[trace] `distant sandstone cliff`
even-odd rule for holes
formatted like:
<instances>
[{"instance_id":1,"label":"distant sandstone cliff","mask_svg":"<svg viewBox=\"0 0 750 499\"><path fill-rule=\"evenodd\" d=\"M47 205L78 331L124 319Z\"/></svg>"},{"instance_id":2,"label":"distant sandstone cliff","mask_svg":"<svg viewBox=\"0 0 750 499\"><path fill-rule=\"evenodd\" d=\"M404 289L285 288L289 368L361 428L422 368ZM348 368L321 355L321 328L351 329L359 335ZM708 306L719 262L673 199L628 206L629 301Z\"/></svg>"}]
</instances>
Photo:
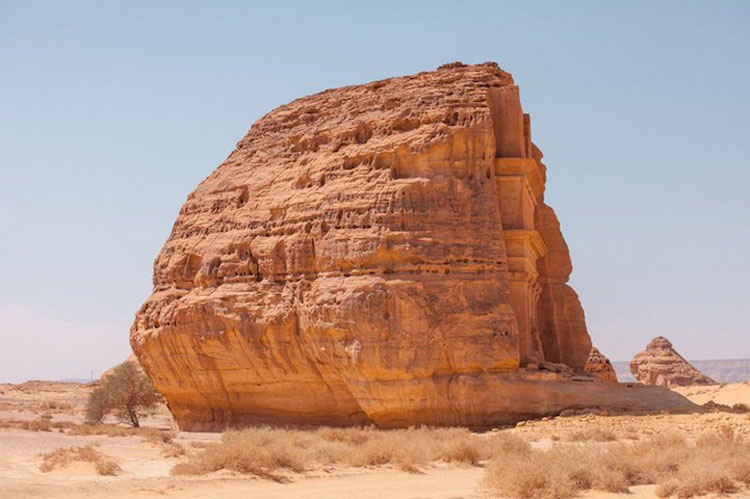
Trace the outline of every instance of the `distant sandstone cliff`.
<instances>
[{"instance_id":1,"label":"distant sandstone cliff","mask_svg":"<svg viewBox=\"0 0 750 499\"><path fill-rule=\"evenodd\" d=\"M655 338L649 343L644 351L638 353L630 363L630 371L639 382L649 385L663 386L667 387L672 386L706 385L717 384L714 380L703 374L676 352L670 341L660 336Z\"/></svg>"},{"instance_id":2,"label":"distant sandstone cliff","mask_svg":"<svg viewBox=\"0 0 750 499\"><path fill-rule=\"evenodd\" d=\"M689 361L693 366L701 372L720 383L734 383L750 381L750 359L726 359L724 360L693 360Z\"/></svg>"},{"instance_id":3,"label":"distant sandstone cliff","mask_svg":"<svg viewBox=\"0 0 750 499\"><path fill-rule=\"evenodd\" d=\"M521 110L519 91L511 76L493 63L469 66L454 62L431 72L329 90L284 104L257 121L225 161L189 195L154 266L154 294L141 306L131 330L131 346L157 389L165 395L179 424L185 429L214 429L248 423L310 424L404 426L421 423L487 426L577 406L608 405L645 407L653 403L682 403L656 391L595 382L582 371L592 347L577 294L567 285L572 266L556 214L544 201L546 170L540 150L532 143L530 117Z\"/></svg>"}]
</instances>

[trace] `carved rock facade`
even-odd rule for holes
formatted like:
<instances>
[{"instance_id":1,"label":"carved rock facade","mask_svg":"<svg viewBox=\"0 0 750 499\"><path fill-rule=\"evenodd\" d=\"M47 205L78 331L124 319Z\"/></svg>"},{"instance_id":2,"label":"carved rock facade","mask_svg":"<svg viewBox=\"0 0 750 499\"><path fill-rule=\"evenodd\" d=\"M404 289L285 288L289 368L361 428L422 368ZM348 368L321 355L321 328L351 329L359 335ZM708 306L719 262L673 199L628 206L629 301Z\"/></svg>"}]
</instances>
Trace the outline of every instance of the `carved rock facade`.
<instances>
[{"instance_id":1,"label":"carved rock facade","mask_svg":"<svg viewBox=\"0 0 750 499\"><path fill-rule=\"evenodd\" d=\"M158 390L165 395L181 428L212 429L248 423L310 424L404 426L417 423L486 426L600 401L642 404L644 391L603 395L602 386L566 381L572 374L538 370L542 365L562 364L582 373L591 345L578 295L566 284L571 270L570 257L553 209L544 203L545 171L541 153L531 141L530 117L522 112L518 89L509 74L492 63L473 66L452 64L435 71L321 92L279 107L256 122L225 161L189 195L154 266L154 292L138 312L131 333L131 345Z\"/></svg>"}]
</instances>

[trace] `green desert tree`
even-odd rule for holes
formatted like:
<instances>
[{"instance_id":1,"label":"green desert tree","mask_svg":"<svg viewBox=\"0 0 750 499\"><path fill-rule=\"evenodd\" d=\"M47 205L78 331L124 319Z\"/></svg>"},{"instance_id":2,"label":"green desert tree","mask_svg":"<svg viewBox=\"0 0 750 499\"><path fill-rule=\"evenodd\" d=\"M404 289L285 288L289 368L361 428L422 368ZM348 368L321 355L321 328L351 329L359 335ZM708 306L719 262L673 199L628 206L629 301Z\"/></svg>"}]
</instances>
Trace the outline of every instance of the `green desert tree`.
<instances>
[{"instance_id":1,"label":"green desert tree","mask_svg":"<svg viewBox=\"0 0 750 499\"><path fill-rule=\"evenodd\" d=\"M87 404L86 421L91 424L100 423L105 416L112 414L135 427L139 427L139 419L146 410L154 407L159 398L147 376L132 362L124 362L113 369L111 373L102 379L101 384L90 393Z\"/></svg>"}]
</instances>

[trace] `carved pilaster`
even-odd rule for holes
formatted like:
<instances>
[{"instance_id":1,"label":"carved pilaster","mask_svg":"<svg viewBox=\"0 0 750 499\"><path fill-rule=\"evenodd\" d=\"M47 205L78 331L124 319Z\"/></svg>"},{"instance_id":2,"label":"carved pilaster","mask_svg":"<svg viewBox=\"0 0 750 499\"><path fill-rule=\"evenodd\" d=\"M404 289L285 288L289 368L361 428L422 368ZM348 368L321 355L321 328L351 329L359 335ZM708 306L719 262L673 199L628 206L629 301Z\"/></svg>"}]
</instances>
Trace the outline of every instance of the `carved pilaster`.
<instances>
[{"instance_id":1,"label":"carved pilaster","mask_svg":"<svg viewBox=\"0 0 750 499\"><path fill-rule=\"evenodd\" d=\"M537 261L546 255L548 250L534 224L536 206L544 187L543 179L537 161L527 158L496 158L495 163L495 170L500 196L500 208L508 262L511 302L517 317L519 329L519 345L520 361L522 365L544 361L544 353L539 331L539 321L537 315L539 297L542 289L538 281Z\"/></svg>"}]
</instances>

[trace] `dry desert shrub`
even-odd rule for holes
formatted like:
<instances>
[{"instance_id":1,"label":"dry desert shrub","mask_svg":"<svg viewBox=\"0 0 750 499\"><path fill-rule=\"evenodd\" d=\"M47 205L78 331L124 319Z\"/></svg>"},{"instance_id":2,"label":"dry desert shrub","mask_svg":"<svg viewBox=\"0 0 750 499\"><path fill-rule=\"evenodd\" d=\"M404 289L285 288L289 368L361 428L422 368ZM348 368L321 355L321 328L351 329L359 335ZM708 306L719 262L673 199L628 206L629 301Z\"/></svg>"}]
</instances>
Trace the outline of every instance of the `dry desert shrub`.
<instances>
[{"instance_id":1,"label":"dry desert shrub","mask_svg":"<svg viewBox=\"0 0 750 499\"><path fill-rule=\"evenodd\" d=\"M469 465L475 465L484 460L488 457L487 453L483 447L475 442L467 440L457 440L452 442L448 442L443 448L441 454L441 459L447 462L464 464Z\"/></svg>"},{"instance_id":2,"label":"dry desert shrub","mask_svg":"<svg viewBox=\"0 0 750 499\"><path fill-rule=\"evenodd\" d=\"M391 463L398 462L408 468L417 466L425 461L429 449L424 449L421 441L403 441L393 435L385 435L381 437L371 438L361 444L344 449L340 457L351 465L356 467L379 466ZM410 460L415 461L411 467L408 461Z\"/></svg>"},{"instance_id":3,"label":"dry desert shrub","mask_svg":"<svg viewBox=\"0 0 750 499\"><path fill-rule=\"evenodd\" d=\"M40 412L53 411L57 413L67 412L68 413L73 413L77 410L74 404L66 402L46 401L44 402L16 402L14 403L0 402L0 411L19 411Z\"/></svg>"},{"instance_id":4,"label":"dry desert shrub","mask_svg":"<svg viewBox=\"0 0 750 499\"><path fill-rule=\"evenodd\" d=\"M173 468L173 474L202 474L225 469L278 479L277 472L281 470L299 472L331 466L344 466L363 467L391 465L406 471L415 472L425 465L440 461L466 465L475 465L501 453L530 453L530 446L519 437L503 434L476 435L464 428L412 428L401 430L379 430L372 428L322 428L312 431L277 429L260 427L228 432L223 435L221 443L209 445L200 453Z\"/></svg>"},{"instance_id":5,"label":"dry desert shrub","mask_svg":"<svg viewBox=\"0 0 750 499\"><path fill-rule=\"evenodd\" d=\"M98 436L119 437L135 436L141 438L147 442L161 447L163 457L177 457L185 455L186 451L183 445L173 441L176 435L174 431L150 427L129 427L107 424L89 425L91 424L83 424L81 425L75 425L69 428L68 434L78 436L94 435Z\"/></svg>"},{"instance_id":6,"label":"dry desert shrub","mask_svg":"<svg viewBox=\"0 0 750 499\"><path fill-rule=\"evenodd\" d=\"M621 435L623 439L636 441L635 440L640 440L640 436L639 433L637 429L631 426L628 426L622 430Z\"/></svg>"},{"instance_id":7,"label":"dry desert shrub","mask_svg":"<svg viewBox=\"0 0 750 499\"><path fill-rule=\"evenodd\" d=\"M374 433L378 431L373 427L360 427L348 428L326 427L321 427L315 431L315 434L324 440L330 442L340 442L355 445L359 445L372 438Z\"/></svg>"},{"instance_id":8,"label":"dry desert shrub","mask_svg":"<svg viewBox=\"0 0 750 499\"><path fill-rule=\"evenodd\" d=\"M617 441L617 437L613 431L609 429L596 426L597 427L588 427L582 430L572 432L565 436L565 440L569 442L610 442Z\"/></svg>"},{"instance_id":9,"label":"dry desert shrub","mask_svg":"<svg viewBox=\"0 0 750 499\"><path fill-rule=\"evenodd\" d=\"M161 446L162 452L162 456L168 458L174 458L186 455L186 449L182 444L172 441L166 443L162 442L158 444Z\"/></svg>"},{"instance_id":10,"label":"dry desert shrub","mask_svg":"<svg viewBox=\"0 0 750 499\"><path fill-rule=\"evenodd\" d=\"M75 404L67 402L57 401L48 401L40 403L39 410L51 411L58 412L75 412L76 408Z\"/></svg>"},{"instance_id":11,"label":"dry desert shrub","mask_svg":"<svg viewBox=\"0 0 750 499\"><path fill-rule=\"evenodd\" d=\"M60 448L48 453L41 455L42 463L39 467L40 471L45 472L49 472L55 469L67 467L73 461L93 463L97 472L101 475L115 475L121 471L121 468L113 461L107 458L98 452L90 445L88 446L64 448Z\"/></svg>"},{"instance_id":12,"label":"dry desert shrub","mask_svg":"<svg viewBox=\"0 0 750 499\"><path fill-rule=\"evenodd\" d=\"M120 437L125 437L134 435L135 433L134 429L111 424L79 424L69 430L69 435L80 436L87 436L92 435L97 436Z\"/></svg>"},{"instance_id":13,"label":"dry desert shrub","mask_svg":"<svg viewBox=\"0 0 750 499\"><path fill-rule=\"evenodd\" d=\"M126 361L114 368L111 374L104 378L96 388L90 392L87 403L86 412L86 419L88 423L95 424L100 423L104 417L110 414L115 414L123 421L134 427L140 427L140 418L146 413L155 407L159 399L149 378L132 363Z\"/></svg>"},{"instance_id":14,"label":"dry desert shrub","mask_svg":"<svg viewBox=\"0 0 750 499\"><path fill-rule=\"evenodd\" d=\"M150 427L141 427L123 426L111 424L71 424L67 427L69 435L80 436L84 436L93 435L97 436L120 437L136 436L152 443L171 443L175 435L174 431Z\"/></svg>"},{"instance_id":15,"label":"dry desert shrub","mask_svg":"<svg viewBox=\"0 0 750 499\"><path fill-rule=\"evenodd\" d=\"M177 475L188 474L204 474L223 469L260 476L280 481L279 476L275 474L278 470L305 471L307 464L305 460L307 453L307 442L300 438L301 433L289 430L273 430L265 427L239 431L229 431L223 435L221 443L210 445L200 454L192 457L186 462L178 464L172 469L172 473Z\"/></svg>"},{"instance_id":16,"label":"dry desert shrub","mask_svg":"<svg viewBox=\"0 0 750 499\"><path fill-rule=\"evenodd\" d=\"M4 402L0 402L0 411L18 411L21 406L18 404ZM0 393L1 396L3 394L1 393Z\"/></svg>"},{"instance_id":17,"label":"dry desert shrub","mask_svg":"<svg viewBox=\"0 0 750 499\"><path fill-rule=\"evenodd\" d=\"M176 435L174 431L148 427L127 427L109 424L79 424L68 421L52 421L51 416L43 415L35 420L0 420L0 429L18 429L30 431L50 431L57 430L73 436L94 436L125 437L134 436L142 438L144 441L158 445L162 448L166 457L176 457L186 454L183 446L172 441Z\"/></svg>"},{"instance_id":18,"label":"dry desert shrub","mask_svg":"<svg viewBox=\"0 0 750 499\"><path fill-rule=\"evenodd\" d=\"M493 459L486 471L484 483L488 490L494 495L515 498L537 498L562 499L573 497L576 493L576 489L572 481L557 463L561 458L558 448L554 451L540 452L534 452L520 459L514 456L501 456Z\"/></svg>"},{"instance_id":19,"label":"dry desert shrub","mask_svg":"<svg viewBox=\"0 0 750 499\"><path fill-rule=\"evenodd\" d=\"M563 444L544 451L534 451L524 455L498 455L489 463L484 480L485 487L492 495L514 498L568 498L586 490L598 490L621 493L627 492L630 485L657 484L659 497L690 497L711 493L726 494L738 491L742 485L750 485L750 443L736 437L729 428L714 435L702 437L692 444L677 436L665 435L651 440L628 444L621 443L604 446L591 444Z\"/></svg>"},{"instance_id":20,"label":"dry desert shrub","mask_svg":"<svg viewBox=\"0 0 750 499\"><path fill-rule=\"evenodd\" d=\"M514 456L524 456L530 454L532 451L531 445L526 441L524 439L512 434L498 434L487 442L489 452L488 457L490 458L503 455Z\"/></svg>"},{"instance_id":21,"label":"dry desert shrub","mask_svg":"<svg viewBox=\"0 0 750 499\"><path fill-rule=\"evenodd\" d=\"M174 458L182 456L186 454L186 449L182 444L175 442L176 432L170 430L166 430L155 428L142 427L134 428L125 428L130 431L132 435L138 436L147 442L156 445L161 448L163 457L170 458Z\"/></svg>"},{"instance_id":22,"label":"dry desert shrub","mask_svg":"<svg viewBox=\"0 0 750 499\"><path fill-rule=\"evenodd\" d=\"M0 420L0 428L5 429L20 429L30 431L41 431L64 430L72 428L76 426L75 423L64 421L53 422L50 418L42 416L35 420L16 420L10 419Z\"/></svg>"},{"instance_id":23,"label":"dry desert shrub","mask_svg":"<svg viewBox=\"0 0 750 499\"><path fill-rule=\"evenodd\" d=\"M30 431L50 431L53 429L52 422L48 419L44 418L40 418L36 420L26 421L19 421L18 428Z\"/></svg>"}]
</instances>

